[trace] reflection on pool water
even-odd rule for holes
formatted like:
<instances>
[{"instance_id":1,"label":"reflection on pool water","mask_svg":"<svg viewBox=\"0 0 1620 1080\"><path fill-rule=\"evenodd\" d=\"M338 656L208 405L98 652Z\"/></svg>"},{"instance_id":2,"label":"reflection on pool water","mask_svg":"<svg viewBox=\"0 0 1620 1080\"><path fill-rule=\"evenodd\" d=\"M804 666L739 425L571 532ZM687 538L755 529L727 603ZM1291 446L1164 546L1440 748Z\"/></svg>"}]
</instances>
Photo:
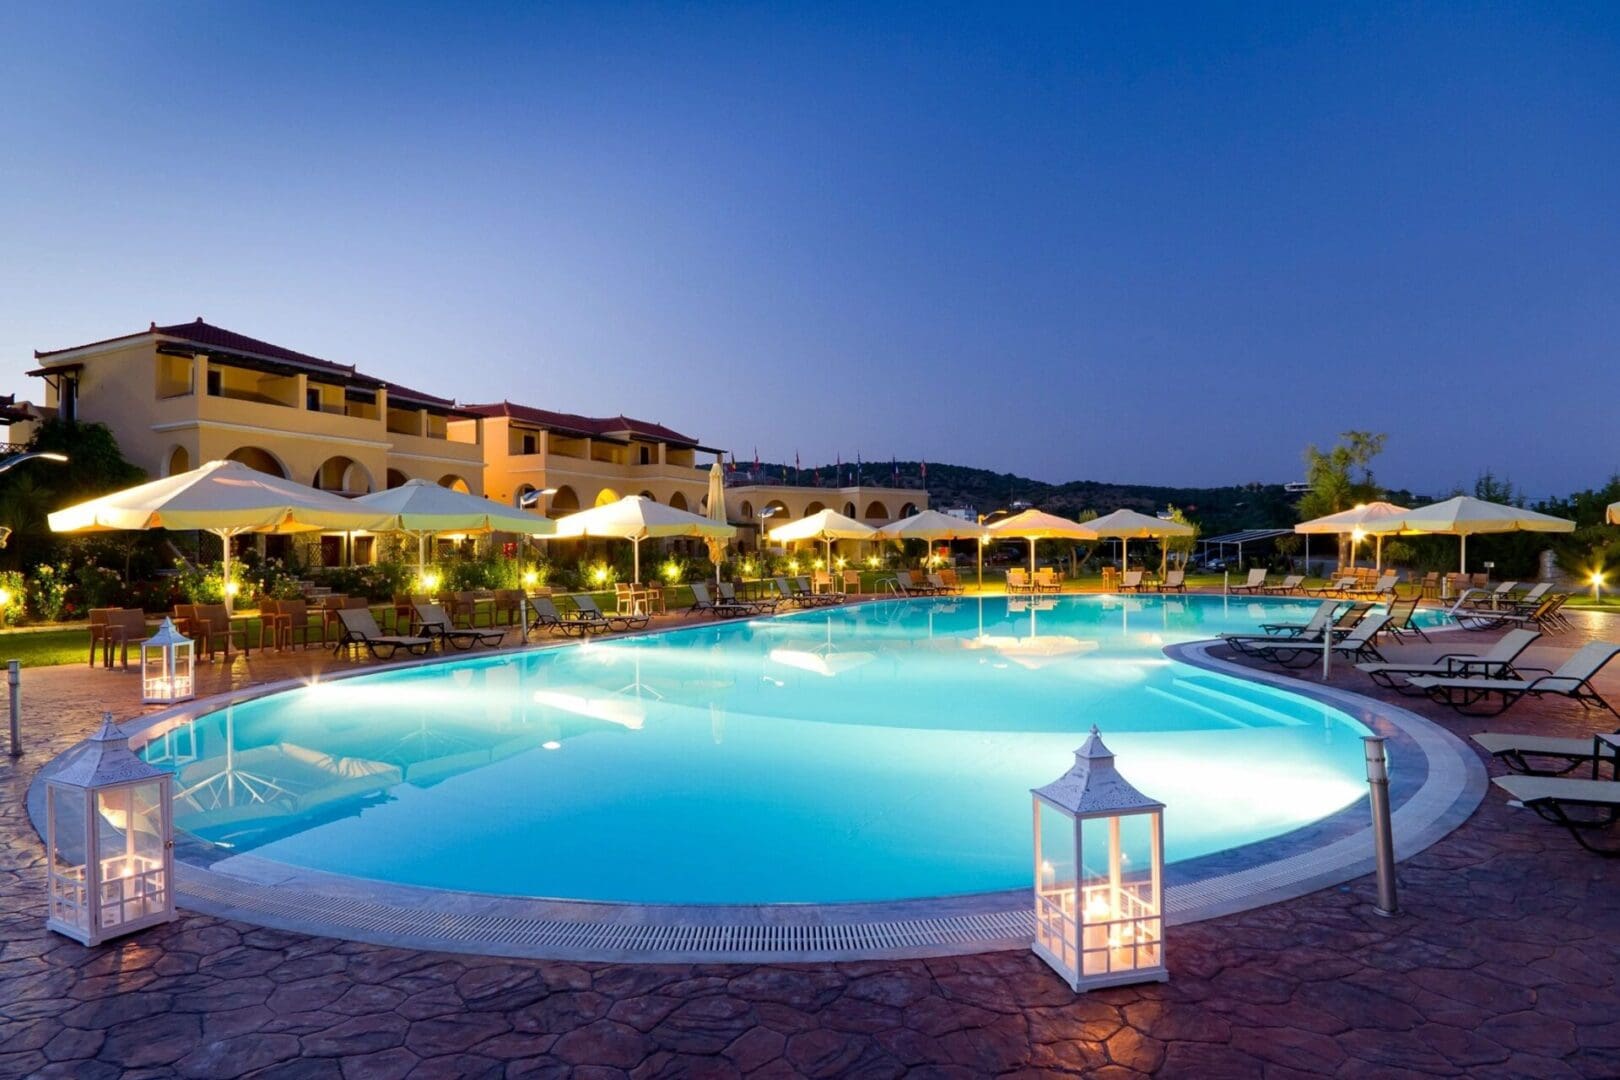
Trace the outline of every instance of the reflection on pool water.
<instances>
[{"instance_id":1,"label":"reflection on pool water","mask_svg":"<svg viewBox=\"0 0 1620 1080\"><path fill-rule=\"evenodd\" d=\"M154 739L145 755L178 771L176 826L208 841L297 866L407 884L503 894L637 902L833 902L960 894L1029 885L1032 788L1060 774L1089 726L1099 725L1129 780L1166 804L1166 860L1182 860L1287 832L1351 803L1362 794L1360 725L1341 712L1304 699L1170 662L1162 646L1309 614L1311 603L1085 596L1035 601L1001 598L881 602L507 656L477 658L327 682L219 710Z\"/></svg>"}]
</instances>

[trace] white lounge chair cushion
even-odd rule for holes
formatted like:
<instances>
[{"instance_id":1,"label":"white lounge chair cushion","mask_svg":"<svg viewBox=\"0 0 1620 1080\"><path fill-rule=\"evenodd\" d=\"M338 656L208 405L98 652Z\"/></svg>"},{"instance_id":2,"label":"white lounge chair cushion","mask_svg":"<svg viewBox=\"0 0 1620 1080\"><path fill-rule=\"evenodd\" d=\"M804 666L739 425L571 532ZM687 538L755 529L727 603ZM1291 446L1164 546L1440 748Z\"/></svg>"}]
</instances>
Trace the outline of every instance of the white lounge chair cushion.
<instances>
[{"instance_id":1,"label":"white lounge chair cushion","mask_svg":"<svg viewBox=\"0 0 1620 1080\"><path fill-rule=\"evenodd\" d=\"M1620 783L1613 780L1598 780L1518 775L1494 777L1492 782L1518 801L1527 803L1543 799L1620 806Z\"/></svg>"},{"instance_id":2,"label":"white lounge chair cushion","mask_svg":"<svg viewBox=\"0 0 1620 1080\"><path fill-rule=\"evenodd\" d=\"M1560 757L1590 757L1594 746L1592 738L1563 737L1493 732L1481 732L1471 736L1472 741L1492 755L1515 750L1524 754Z\"/></svg>"}]
</instances>

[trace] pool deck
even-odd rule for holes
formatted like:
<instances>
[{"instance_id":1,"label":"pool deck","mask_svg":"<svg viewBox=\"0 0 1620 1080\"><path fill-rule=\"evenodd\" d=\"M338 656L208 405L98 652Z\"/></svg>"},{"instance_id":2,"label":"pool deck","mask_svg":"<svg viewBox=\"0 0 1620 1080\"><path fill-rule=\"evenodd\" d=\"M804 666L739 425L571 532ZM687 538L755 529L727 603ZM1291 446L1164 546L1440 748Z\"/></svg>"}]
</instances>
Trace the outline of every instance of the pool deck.
<instances>
[{"instance_id":1,"label":"pool deck","mask_svg":"<svg viewBox=\"0 0 1620 1080\"><path fill-rule=\"evenodd\" d=\"M351 943L195 916L90 950L43 930L42 849L24 811L24 791L39 766L91 731L103 708L123 717L139 714L134 676L70 666L24 672L25 757L0 765L0 1076L732 1076L1047 1075L1241 1077L1442 1075L1447 1076L1620 1076L1620 862L1585 854L1564 831L1511 807L1496 790L1458 830L1401 865L1402 915L1388 920L1372 914L1370 878L1246 912L1172 929L1168 944L1171 982L1076 996L1025 950L933 959L792 965L614 965L483 958ZM1526 702L1491 722L1461 718L1421 700L1390 697L1460 736L1484 729L1590 734L1603 719L1560 701ZM199 667L206 693L352 664L311 652L258 655ZM1574 612L1577 629L1532 650L1528 663L1548 666L1584 640L1620 637L1620 618ZM1392 650L1419 659L1495 635L1451 634ZM1331 685L1381 698L1365 677L1339 666ZM1600 689L1620 701L1620 669L1599 676Z\"/></svg>"}]
</instances>

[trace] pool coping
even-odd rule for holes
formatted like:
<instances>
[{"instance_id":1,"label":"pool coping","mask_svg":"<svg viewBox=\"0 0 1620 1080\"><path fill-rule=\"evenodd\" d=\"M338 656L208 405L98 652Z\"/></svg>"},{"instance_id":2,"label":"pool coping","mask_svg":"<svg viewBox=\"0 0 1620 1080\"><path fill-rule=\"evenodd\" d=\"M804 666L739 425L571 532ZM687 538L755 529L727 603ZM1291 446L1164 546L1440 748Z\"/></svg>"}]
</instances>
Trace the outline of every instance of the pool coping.
<instances>
[{"instance_id":1,"label":"pool coping","mask_svg":"<svg viewBox=\"0 0 1620 1080\"><path fill-rule=\"evenodd\" d=\"M1034 933L1028 889L868 903L720 905L615 903L514 897L395 884L300 868L249 854L228 853L180 834L176 848L177 896L185 910L296 932L408 948L547 959L614 962L733 962L834 961L938 956L1028 947ZM1404 708L1347 691L1238 665L1211 655L1218 640L1167 645L1165 655L1193 667L1281 689L1340 709L1391 740L1392 774L1403 781L1393 795L1397 859L1405 859L1437 841L1470 817L1488 786L1484 767L1475 754L1444 728ZM1166 917L1170 925L1194 922L1285 900L1361 876L1373 868L1366 796L1321 821L1240 849L1243 865L1188 881L1175 865L1167 870ZM220 708L310 684L310 678L290 678L224 693L140 717L127 727L137 745L173 727ZM42 825L43 781L60 764L60 756L38 772L28 791L28 811L37 830ZM323 682L446 662L443 656L324 675ZM481 652L480 660L582 644L572 640ZM1412 764L1421 755L1421 780Z\"/></svg>"}]
</instances>

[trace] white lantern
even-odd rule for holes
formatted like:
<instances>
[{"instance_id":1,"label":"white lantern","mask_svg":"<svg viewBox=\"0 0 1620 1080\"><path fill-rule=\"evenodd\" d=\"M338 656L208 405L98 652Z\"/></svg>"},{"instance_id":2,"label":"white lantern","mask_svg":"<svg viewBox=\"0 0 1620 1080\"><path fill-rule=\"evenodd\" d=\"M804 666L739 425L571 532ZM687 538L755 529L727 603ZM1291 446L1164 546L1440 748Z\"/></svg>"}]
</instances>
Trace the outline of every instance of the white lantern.
<instances>
[{"instance_id":1,"label":"white lantern","mask_svg":"<svg viewBox=\"0 0 1620 1080\"><path fill-rule=\"evenodd\" d=\"M144 762L132 752L125 734L107 713L98 732L79 746L45 785L46 840L48 864L48 928L88 945L174 919L171 775Z\"/></svg>"},{"instance_id":2,"label":"white lantern","mask_svg":"<svg viewBox=\"0 0 1620 1080\"><path fill-rule=\"evenodd\" d=\"M179 633L169 618L165 617L154 635L141 644L141 667L144 704L167 704L192 699L195 689L194 642Z\"/></svg>"},{"instance_id":3,"label":"white lantern","mask_svg":"<svg viewBox=\"0 0 1620 1080\"><path fill-rule=\"evenodd\" d=\"M1034 951L1063 976L1076 992L1106 986L1168 979L1163 946L1163 805L1137 791L1115 770L1114 759L1094 725L1085 743L1076 751L1074 767L1052 783L1034 790L1035 924Z\"/></svg>"}]
</instances>

